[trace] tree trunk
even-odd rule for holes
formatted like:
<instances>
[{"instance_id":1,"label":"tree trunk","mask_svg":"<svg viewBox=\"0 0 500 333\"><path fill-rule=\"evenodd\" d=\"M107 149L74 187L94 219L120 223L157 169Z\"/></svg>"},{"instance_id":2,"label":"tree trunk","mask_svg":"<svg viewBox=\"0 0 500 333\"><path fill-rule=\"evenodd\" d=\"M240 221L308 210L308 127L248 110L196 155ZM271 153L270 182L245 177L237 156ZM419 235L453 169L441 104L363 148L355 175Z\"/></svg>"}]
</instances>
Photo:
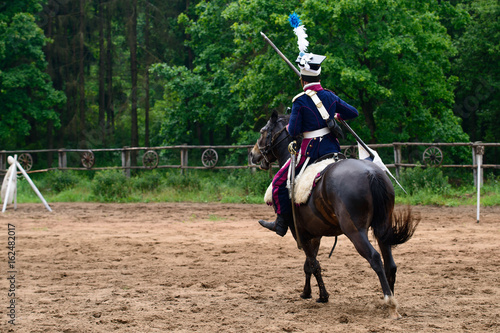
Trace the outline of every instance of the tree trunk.
<instances>
[{"instance_id":1,"label":"tree trunk","mask_svg":"<svg viewBox=\"0 0 500 333\"><path fill-rule=\"evenodd\" d=\"M144 105L145 111L145 146L148 147L150 146L149 129L149 111L150 107L149 94L149 66L150 62L149 51L149 23L150 19L149 14L149 1L147 0L145 2L145 29L144 33L145 53L145 107Z\"/></svg>"},{"instance_id":2,"label":"tree trunk","mask_svg":"<svg viewBox=\"0 0 500 333\"><path fill-rule=\"evenodd\" d=\"M370 138L369 143L375 143L375 133L376 127L374 119L374 113L373 102L370 100L366 101L364 97L365 95L363 90L359 92L359 100L361 103L361 108L364 115L365 121L370 131Z\"/></svg>"},{"instance_id":3,"label":"tree trunk","mask_svg":"<svg viewBox=\"0 0 500 333\"><path fill-rule=\"evenodd\" d=\"M186 47L187 49L188 58L185 60L187 61L186 66L188 69L192 70L194 66L193 64L194 62L194 55L192 50L191 47ZM186 12L187 14L190 6L190 1L188 0L186 0ZM185 40L190 40L190 35L188 34L186 35L185 36Z\"/></svg>"},{"instance_id":4,"label":"tree trunk","mask_svg":"<svg viewBox=\"0 0 500 333\"><path fill-rule=\"evenodd\" d=\"M113 87L113 46L111 37L112 35L112 24L111 26L112 16L111 11L108 3L106 6L106 62L105 66L106 68L106 92L105 96L106 114L106 127L108 134L114 135L114 110Z\"/></svg>"},{"instance_id":5,"label":"tree trunk","mask_svg":"<svg viewBox=\"0 0 500 333\"><path fill-rule=\"evenodd\" d=\"M106 55L104 39L104 21L105 17L104 12L104 7L103 0L99 0L97 9L98 15L97 15L99 35L99 72L98 77L99 84L98 91L98 101L99 105L98 122L99 130L101 141L104 146L106 145L106 138L105 115L106 110L105 105L105 80L106 70L105 65Z\"/></svg>"},{"instance_id":6,"label":"tree trunk","mask_svg":"<svg viewBox=\"0 0 500 333\"><path fill-rule=\"evenodd\" d=\"M203 137L202 128L203 127L201 123L199 122L197 122L195 123L197 134L199 145L204 145L204 141Z\"/></svg>"},{"instance_id":7,"label":"tree trunk","mask_svg":"<svg viewBox=\"0 0 500 333\"><path fill-rule=\"evenodd\" d=\"M52 59L52 52L51 43L47 43L46 48L46 60L48 64L47 69L48 73L54 82L53 66ZM47 139L48 149L54 149L54 124L53 120L49 120L47 124ZM47 25L47 35L48 39L53 37L52 24L52 18L48 18ZM53 152L48 152L47 157L47 162L48 168L51 168L53 160Z\"/></svg>"},{"instance_id":8,"label":"tree trunk","mask_svg":"<svg viewBox=\"0 0 500 333\"><path fill-rule=\"evenodd\" d=\"M54 124L53 120L49 120L47 124L47 135L48 145L48 149L54 149ZM47 159L47 167L50 168L52 167L53 159L53 152L48 152Z\"/></svg>"},{"instance_id":9,"label":"tree trunk","mask_svg":"<svg viewBox=\"0 0 500 333\"><path fill-rule=\"evenodd\" d=\"M210 129L209 132L209 143L210 145L214 145L215 144L214 141L215 143L214 134L214 130Z\"/></svg>"},{"instance_id":10,"label":"tree trunk","mask_svg":"<svg viewBox=\"0 0 500 333\"><path fill-rule=\"evenodd\" d=\"M138 131L137 108L137 75L138 77L137 68L137 0L132 0L131 9L131 15L129 23L129 39L130 55L131 77L131 147L138 147ZM136 154L132 154L132 165L136 165Z\"/></svg>"},{"instance_id":11,"label":"tree trunk","mask_svg":"<svg viewBox=\"0 0 500 333\"><path fill-rule=\"evenodd\" d=\"M231 142L231 138L232 128L228 125L226 125L225 128L225 141L227 142Z\"/></svg>"},{"instance_id":12,"label":"tree trunk","mask_svg":"<svg viewBox=\"0 0 500 333\"><path fill-rule=\"evenodd\" d=\"M85 104L85 83L84 64L85 66L84 57L84 43L85 21L85 0L80 0L79 27L79 69L78 71L79 103L80 120L79 127L79 140L81 148L85 148L87 145L85 138L85 119L86 115Z\"/></svg>"}]
</instances>

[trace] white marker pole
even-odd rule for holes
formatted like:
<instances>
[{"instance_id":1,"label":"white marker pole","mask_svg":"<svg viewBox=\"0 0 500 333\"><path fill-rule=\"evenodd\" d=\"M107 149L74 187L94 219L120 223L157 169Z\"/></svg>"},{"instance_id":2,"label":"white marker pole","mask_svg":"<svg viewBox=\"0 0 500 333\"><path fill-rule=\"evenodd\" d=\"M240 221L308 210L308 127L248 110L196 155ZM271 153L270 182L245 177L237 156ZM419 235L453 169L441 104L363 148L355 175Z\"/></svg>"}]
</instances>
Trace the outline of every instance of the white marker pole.
<instances>
[{"instance_id":1,"label":"white marker pole","mask_svg":"<svg viewBox=\"0 0 500 333\"><path fill-rule=\"evenodd\" d=\"M482 159L483 155L479 154L477 154L476 156L477 168L478 166L477 173L477 223L479 223L480 219L480 198L481 178L481 169Z\"/></svg>"},{"instance_id":2,"label":"white marker pole","mask_svg":"<svg viewBox=\"0 0 500 333\"><path fill-rule=\"evenodd\" d=\"M16 190L14 192L14 210L17 210L17 187ZM17 186L17 181L16 183L16 188ZM17 171L16 172L17 174Z\"/></svg>"},{"instance_id":3,"label":"white marker pole","mask_svg":"<svg viewBox=\"0 0 500 333\"><path fill-rule=\"evenodd\" d=\"M42 201L49 212L53 212L52 211L45 199L44 199L42 195L37 188L28 175L16 159L16 162L15 162L18 168L19 168L23 175L28 181L32 188L38 196Z\"/></svg>"},{"instance_id":4,"label":"white marker pole","mask_svg":"<svg viewBox=\"0 0 500 333\"><path fill-rule=\"evenodd\" d=\"M3 213L5 212L7 205L7 204L9 200L9 196L11 188L13 181L13 177L17 174L16 165L17 159L17 155L14 155L14 162L10 163L11 164L15 163L14 164L14 167L12 171L13 171L10 175L9 179L8 180L7 191L5 196L4 201L2 212ZM10 162L11 157L9 157L8 160Z\"/></svg>"}]
</instances>

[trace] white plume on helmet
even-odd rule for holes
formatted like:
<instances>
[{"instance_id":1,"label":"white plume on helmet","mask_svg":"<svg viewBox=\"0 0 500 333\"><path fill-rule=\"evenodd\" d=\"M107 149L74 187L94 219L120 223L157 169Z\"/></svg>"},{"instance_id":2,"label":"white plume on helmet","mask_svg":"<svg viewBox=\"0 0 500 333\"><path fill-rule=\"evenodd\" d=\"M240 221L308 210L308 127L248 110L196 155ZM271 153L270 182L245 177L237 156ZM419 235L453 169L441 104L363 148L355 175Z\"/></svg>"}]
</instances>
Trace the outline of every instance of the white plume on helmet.
<instances>
[{"instance_id":1,"label":"white plume on helmet","mask_svg":"<svg viewBox=\"0 0 500 333\"><path fill-rule=\"evenodd\" d=\"M320 63L327 57L306 52L309 45L309 43L307 39L308 35L307 35L305 26L301 24L301 21L298 15L295 12L290 15L288 19L291 25L298 40L299 55L296 61L300 69L301 75L312 76L319 76L321 72Z\"/></svg>"}]
</instances>

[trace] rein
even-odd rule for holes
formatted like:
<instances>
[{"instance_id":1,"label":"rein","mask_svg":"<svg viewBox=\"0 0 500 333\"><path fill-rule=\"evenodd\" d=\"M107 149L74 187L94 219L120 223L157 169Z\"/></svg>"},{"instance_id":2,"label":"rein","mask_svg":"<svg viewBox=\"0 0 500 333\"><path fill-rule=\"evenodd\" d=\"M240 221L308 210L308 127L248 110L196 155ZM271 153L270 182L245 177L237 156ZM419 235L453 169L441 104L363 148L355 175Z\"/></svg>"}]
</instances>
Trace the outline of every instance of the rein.
<instances>
[{"instance_id":1,"label":"rein","mask_svg":"<svg viewBox=\"0 0 500 333\"><path fill-rule=\"evenodd\" d=\"M268 158L267 156L270 152L277 160L278 158L274 152L274 148L290 136L288 133L282 139L277 142L273 143L274 140L278 139L281 134L286 130L286 126L285 125L282 129L277 132L271 137L270 136L268 142L265 147L258 146L258 147L267 163L271 163Z\"/></svg>"}]
</instances>

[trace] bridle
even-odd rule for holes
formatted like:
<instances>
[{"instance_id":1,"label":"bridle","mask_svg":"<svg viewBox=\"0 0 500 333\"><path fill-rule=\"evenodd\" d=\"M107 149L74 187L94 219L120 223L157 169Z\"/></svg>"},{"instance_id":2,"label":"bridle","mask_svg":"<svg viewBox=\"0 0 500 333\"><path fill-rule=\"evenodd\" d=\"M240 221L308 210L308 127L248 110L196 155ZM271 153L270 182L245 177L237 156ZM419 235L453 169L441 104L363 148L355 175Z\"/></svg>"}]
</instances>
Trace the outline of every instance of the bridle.
<instances>
[{"instance_id":1,"label":"bridle","mask_svg":"<svg viewBox=\"0 0 500 333\"><path fill-rule=\"evenodd\" d=\"M286 126L285 126L273 135L267 135L266 145L263 147L259 145L257 145L259 150L261 153L263 157L268 164L270 164L273 162L270 162L267 155L270 153L278 160L278 156L274 153L274 149L282 142L290 136L288 132L286 130L286 136L285 136L281 139L279 141L275 142L281 135L286 129ZM274 130L274 126L270 131L267 131L272 133L272 130Z\"/></svg>"}]
</instances>

